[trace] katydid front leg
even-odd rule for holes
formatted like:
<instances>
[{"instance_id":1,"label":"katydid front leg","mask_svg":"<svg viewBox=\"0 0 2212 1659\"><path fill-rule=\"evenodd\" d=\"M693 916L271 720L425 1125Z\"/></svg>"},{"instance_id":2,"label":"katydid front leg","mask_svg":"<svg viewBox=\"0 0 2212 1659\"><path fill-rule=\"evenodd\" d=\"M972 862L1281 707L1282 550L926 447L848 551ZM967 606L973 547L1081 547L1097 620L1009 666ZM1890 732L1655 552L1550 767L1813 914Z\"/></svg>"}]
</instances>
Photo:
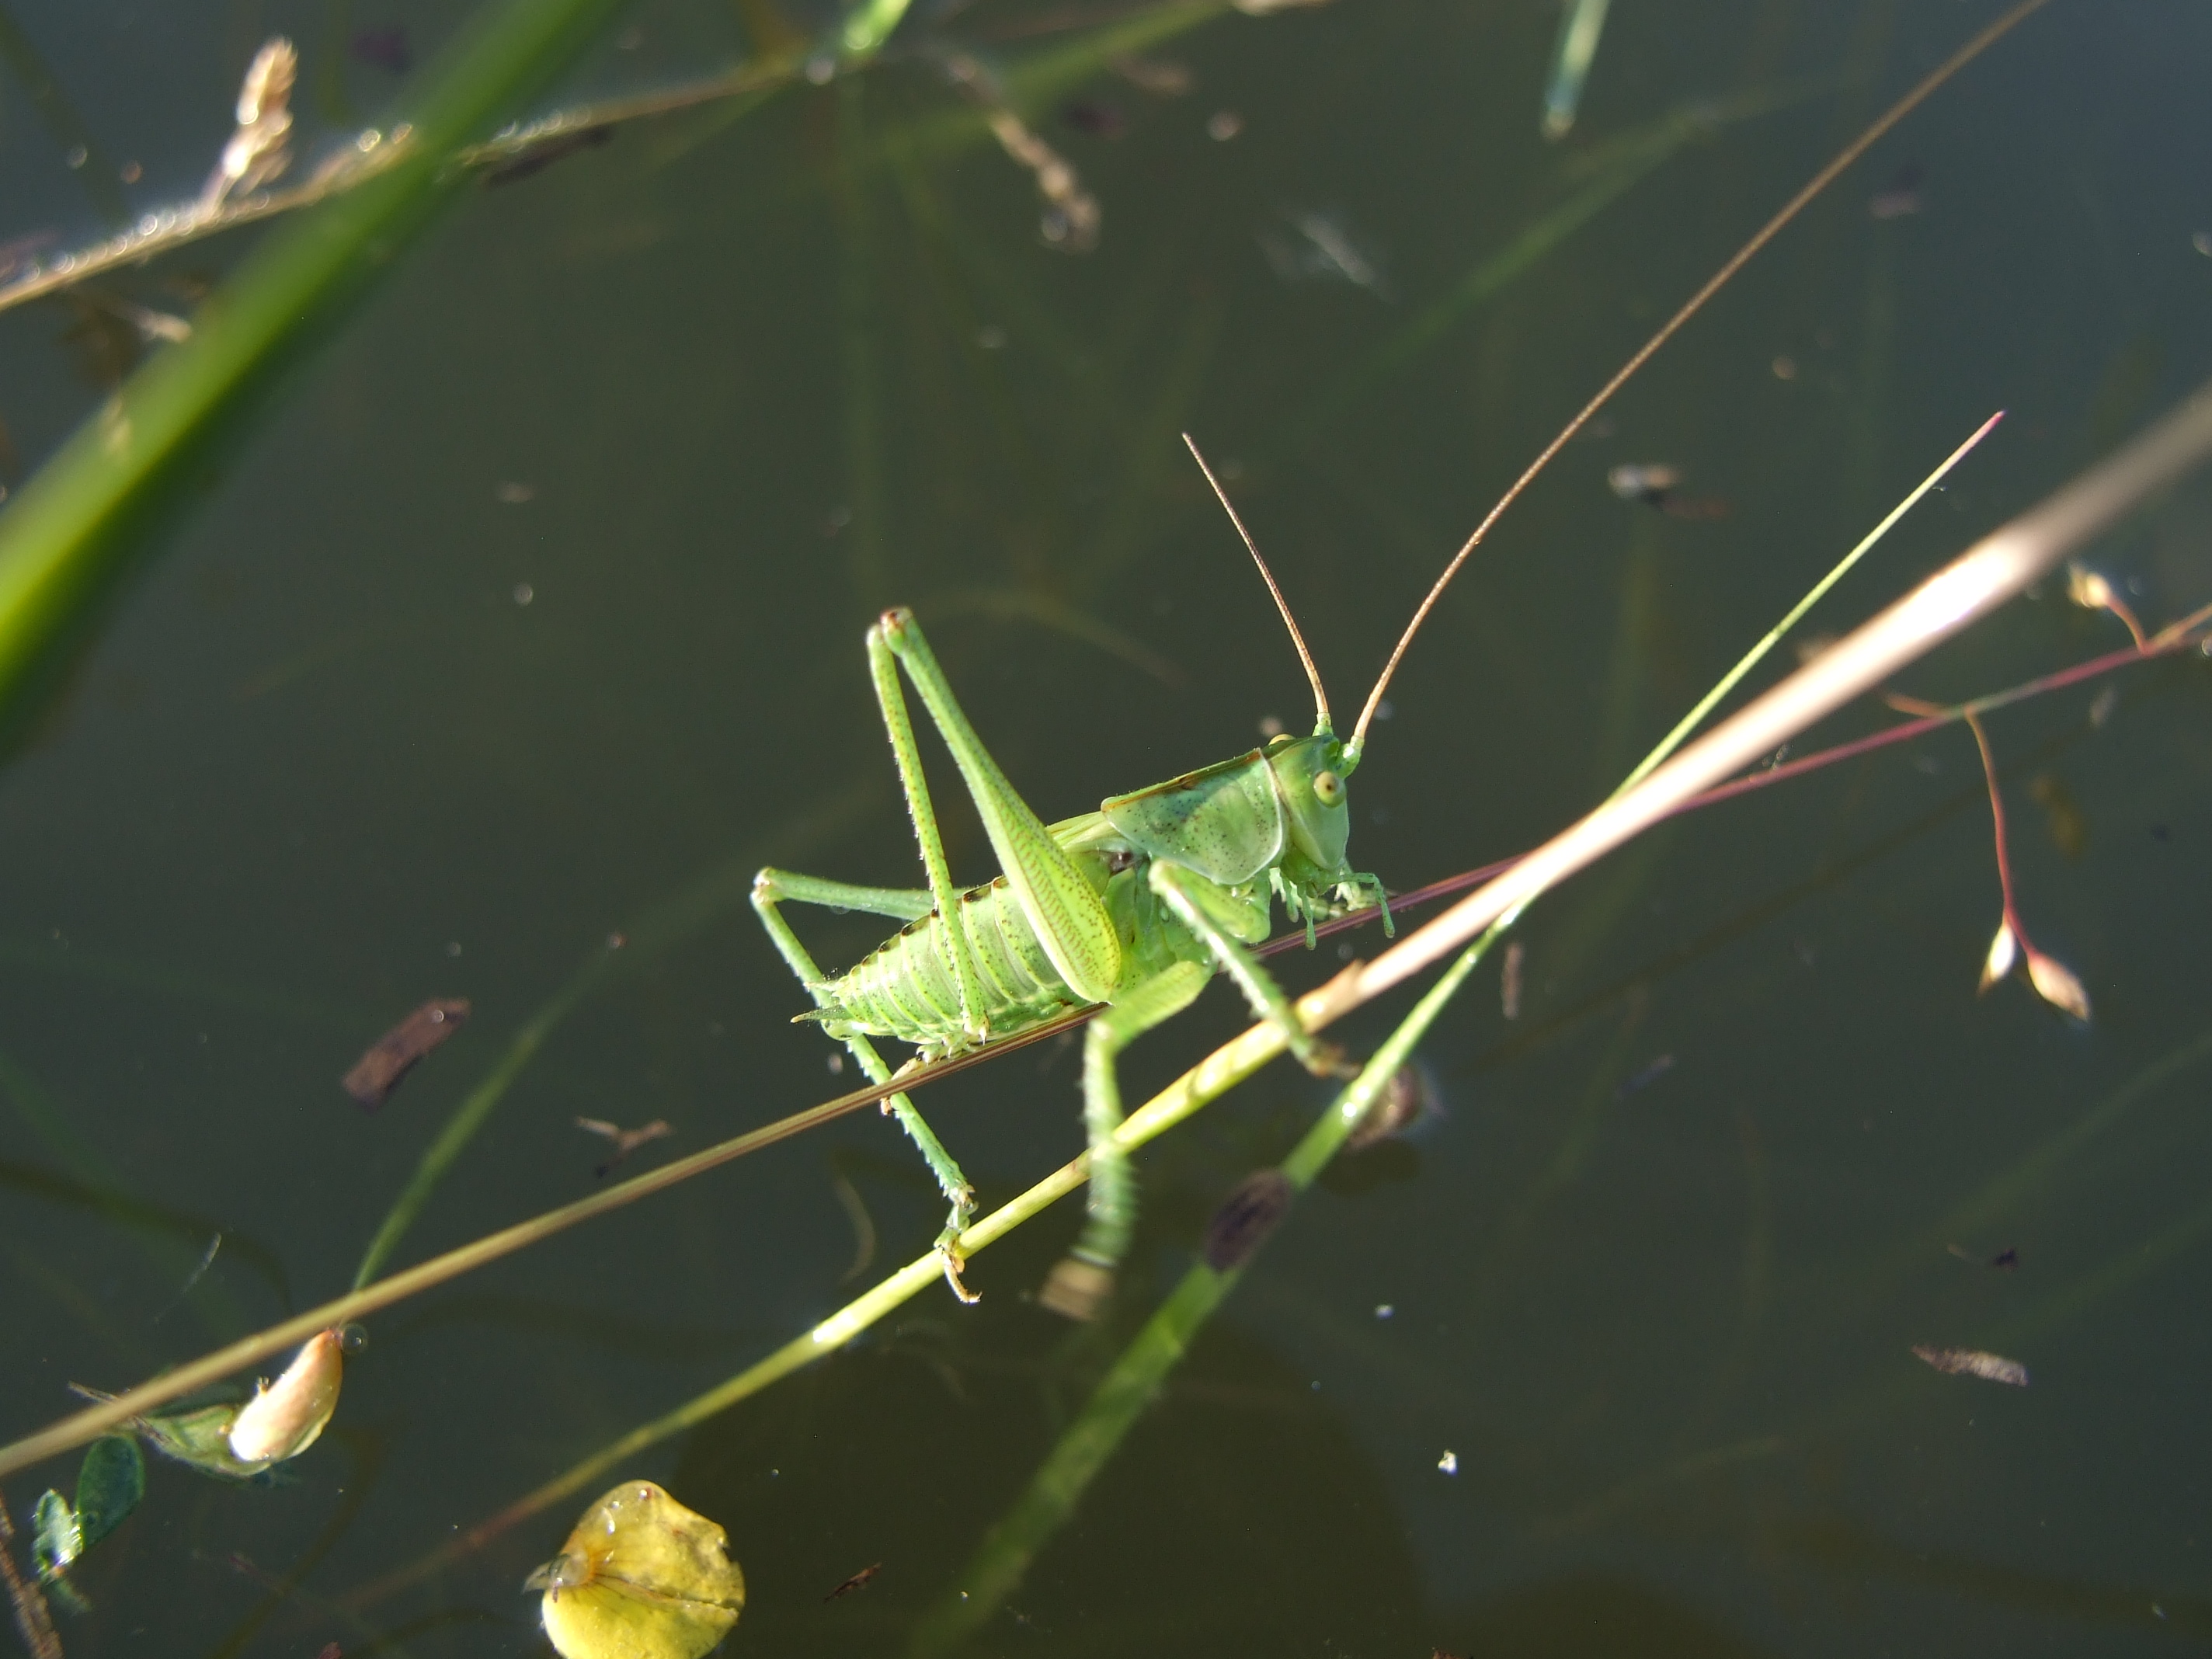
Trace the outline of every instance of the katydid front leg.
<instances>
[{"instance_id":1,"label":"katydid front leg","mask_svg":"<svg viewBox=\"0 0 2212 1659\"><path fill-rule=\"evenodd\" d=\"M1314 1076L1335 1075L1342 1069L1340 1054L1307 1033L1293 1003L1225 924L1222 912L1234 913L1242 902L1227 895L1216 884L1170 864L1156 860L1148 869L1149 884L1184 925L1202 940L1221 969L1238 984L1255 1017L1275 1025L1294 1057Z\"/></svg>"}]
</instances>

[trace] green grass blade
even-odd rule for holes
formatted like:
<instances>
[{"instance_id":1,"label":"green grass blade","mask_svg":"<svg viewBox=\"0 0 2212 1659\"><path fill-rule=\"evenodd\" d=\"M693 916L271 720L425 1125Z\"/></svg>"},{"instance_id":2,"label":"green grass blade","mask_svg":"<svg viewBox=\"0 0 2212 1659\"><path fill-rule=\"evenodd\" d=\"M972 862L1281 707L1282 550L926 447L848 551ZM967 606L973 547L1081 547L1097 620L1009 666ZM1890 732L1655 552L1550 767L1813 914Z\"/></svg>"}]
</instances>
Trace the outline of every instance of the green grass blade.
<instances>
[{"instance_id":1,"label":"green grass blade","mask_svg":"<svg viewBox=\"0 0 2212 1659\"><path fill-rule=\"evenodd\" d=\"M1033 1559L1069 1519L1091 1482L1150 1404L1205 1324L1238 1282L1245 1263L1219 1270L1202 1261L1192 1266L1103 1377L1080 1413L1061 1435L1022 1495L988 1534L975 1556L955 1580L959 1589L939 1603L918 1627L910 1651L919 1659L950 1651L980 1630L1020 1583ZM1295 1191L1305 1190L1326 1167L1498 938L1512 924L1509 916L1477 939L1431 988L1285 1158L1279 1169Z\"/></svg>"},{"instance_id":2,"label":"green grass blade","mask_svg":"<svg viewBox=\"0 0 2212 1659\"><path fill-rule=\"evenodd\" d=\"M128 573L135 550L172 514L174 486L212 458L214 441L268 392L277 371L330 331L467 176L447 163L453 152L537 89L588 42L617 0L507 0L442 56L385 141L392 158L363 185L304 214L257 249L200 311L191 338L158 355L127 382L33 477L0 517L0 717L20 726L29 690L52 680Z\"/></svg>"},{"instance_id":3,"label":"green grass blade","mask_svg":"<svg viewBox=\"0 0 2212 1659\"><path fill-rule=\"evenodd\" d=\"M1719 702L1896 523L1930 490L1937 486L2004 417L2002 410L1994 414L1897 505L1731 668L1614 790L1616 796L1635 785L1673 754Z\"/></svg>"}]
</instances>

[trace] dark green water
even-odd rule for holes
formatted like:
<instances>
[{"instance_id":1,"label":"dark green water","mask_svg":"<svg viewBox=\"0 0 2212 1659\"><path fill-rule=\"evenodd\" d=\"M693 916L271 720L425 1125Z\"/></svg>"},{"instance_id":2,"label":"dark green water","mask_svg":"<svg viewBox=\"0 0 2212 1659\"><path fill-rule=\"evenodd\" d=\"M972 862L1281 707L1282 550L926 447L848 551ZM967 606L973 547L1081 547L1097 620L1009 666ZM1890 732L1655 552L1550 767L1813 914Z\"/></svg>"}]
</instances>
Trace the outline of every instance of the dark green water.
<instances>
[{"instance_id":1,"label":"dark green water","mask_svg":"<svg viewBox=\"0 0 2212 1659\"><path fill-rule=\"evenodd\" d=\"M629 1167L687 1152L839 1091L803 1000L743 904L745 878L772 861L854 880L910 884L914 861L860 636L891 603L916 609L984 737L1048 819L1236 752L1306 694L1265 594L1176 439L1188 428L1221 464L1348 715L1432 573L1526 460L1680 298L1887 101L1996 13L1930 5L1621 1L1564 144L1536 129L1557 14L1545 4L1352 0L1261 18L1152 12L1147 60L1185 66L1193 88L1158 95L1109 67L1143 10L988 0L910 21L878 68L714 113L626 125L612 143L505 189L472 191L295 380L113 616L36 742L0 775L0 1433L49 1421L73 1382L117 1388L346 1288L368 1237L452 1109L579 972L617 953L553 1026L399 1252L403 1264L592 1190L602 1145L576 1117L667 1121ZM1411 1655L2163 1651L2212 1635L2204 1537L2212 679L2199 659L2130 671L1997 715L2019 898L2036 939L2081 975L2097 1006L2086 1030L2017 982L1974 994L1999 900L1988 807L1966 733L1954 728L1668 827L1543 902L1526 921L1520 1018L1486 969L1424 1050L1442 1110L1407 1142L1364 1155L1296 1210L975 1652ZM1355 785L1354 860L1408 889L1543 839L1593 803L1817 576L1992 409L2012 412L1951 487L1923 505L1807 625L1834 632L1871 611L2212 374L2204 126L2212 15L2184 0L2061 0L1995 46L1821 200L1572 447L1468 568L1395 687ZM270 1489L229 1488L173 1467L89 1558L70 1655L543 1652L519 1585L592 1490L386 1596L357 1595L629 1429L738 1371L927 1246L938 1224L920 1162L872 1114L704 1177L374 1319L330 1435ZM1029 1304L1078 1217L1065 1205L979 1260L965 1310L934 1289L853 1346L623 1468L723 1522L751 1581L730 1653L899 1653L1249 1169L1280 1157L1323 1097L1280 1066L1149 1150L1136 1260L1112 1319L1076 1330ZM432 6L25 7L13 10L111 158L143 160L133 206L195 190L264 34L289 29L306 52L301 105L325 131L368 118L397 82L344 41L400 24L426 54L442 32ZM1080 1145L1073 1050L1030 1050L921 1102L989 1204ZM1102 204L1097 249L1054 251L1030 179L945 81L932 42L1013 76L1057 53L1082 71L1020 106ZM1947 699L2009 684L2125 643L2052 584L1899 680ZM0 318L0 404L22 471L96 405L71 312L52 301ZM2094 551L2147 620L2212 601L2212 477L2172 494ZM744 35L713 0L641 8L575 86L629 89L726 65ZM6 234L97 225L60 147L9 79L0 90ZM378 1114L336 1079L386 1025L430 996L472 998L476 1015ZM1139 1047L1132 1099L1240 1024L1218 988ZM251 232L106 284L143 304L188 310L172 284L236 261ZM1519 236L1611 178L1623 187L1510 282L1480 275ZM1936 1374L1912 1345L1987 1349L2021 1359L2025 1390ZM1683 471L1691 516L1618 498L1607 470L1629 461ZM948 765L938 773L955 874L990 873ZM827 963L861 954L886 929L835 915L799 924ZM1365 284L1304 270L1325 215ZM1710 118L1633 178L1622 169L1673 116ZM1346 1039L1371 1044L1409 997L1367 1011ZM879 1239L855 1275L852 1188ZM1909 186L1919 210L1882 219L1870 199ZM1802 747L1875 729L1872 705Z\"/></svg>"}]
</instances>

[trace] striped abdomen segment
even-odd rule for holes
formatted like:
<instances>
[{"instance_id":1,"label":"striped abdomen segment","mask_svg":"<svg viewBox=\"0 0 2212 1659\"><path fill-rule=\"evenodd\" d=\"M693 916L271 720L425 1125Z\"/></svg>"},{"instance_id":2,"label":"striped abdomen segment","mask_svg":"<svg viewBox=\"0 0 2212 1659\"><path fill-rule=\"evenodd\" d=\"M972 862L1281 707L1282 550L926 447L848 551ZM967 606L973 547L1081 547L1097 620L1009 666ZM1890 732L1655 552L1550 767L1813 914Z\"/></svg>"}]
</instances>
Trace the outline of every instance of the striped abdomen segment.
<instances>
[{"instance_id":1,"label":"striped abdomen segment","mask_svg":"<svg viewBox=\"0 0 2212 1659\"><path fill-rule=\"evenodd\" d=\"M843 1035L841 1027L910 1042L935 1055L960 1051L969 1044L961 1024L958 991L939 950L937 932L943 920L934 913L909 925L844 975L817 988L823 1000L820 1016L831 1035ZM978 973L985 1020L996 1033L1026 1027L1082 1005L1056 972L1004 878L963 893L956 915Z\"/></svg>"}]
</instances>

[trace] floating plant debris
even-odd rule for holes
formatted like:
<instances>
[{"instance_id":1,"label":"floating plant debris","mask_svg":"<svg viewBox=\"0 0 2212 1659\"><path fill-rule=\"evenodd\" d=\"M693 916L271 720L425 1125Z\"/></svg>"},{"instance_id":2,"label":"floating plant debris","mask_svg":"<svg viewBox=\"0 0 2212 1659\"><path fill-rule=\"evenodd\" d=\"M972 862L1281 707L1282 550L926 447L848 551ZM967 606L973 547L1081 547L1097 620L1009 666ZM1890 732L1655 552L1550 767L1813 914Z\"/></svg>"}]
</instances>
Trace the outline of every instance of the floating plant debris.
<instances>
[{"instance_id":1,"label":"floating plant debris","mask_svg":"<svg viewBox=\"0 0 2212 1659\"><path fill-rule=\"evenodd\" d=\"M2091 1020L2092 1012L2088 996L2078 976L2061 963L2029 945L2025 947L2030 983L2039 996L2074 1018L2086 1024Z\"/></svg>"},{"instance_id":2,"label":"floating plant debris","mask_svg":"<svg viewBox=\"0 0 2212 1659\"><path fill-rule=\"evenodd\" d=\"M74 1504L58 1492L49 1489L39 1498L32 1515L33 1554L40 1583L55 1587L64 1601L82 1605L82 1600L67 1583L65 1571L76 1559L114 1530L137 1506L145 1491L144 1461L136 1441L125 1435L108 1435L95 1440L87 1450L76 1480Z\"/></svg>"},{"instance_id":3,"label":"floating plant debris","mask_svg":"<svg viewBox=\"0 0 2212 1659\"><path fill-rule=\"evenodd\" d=\"M825 1604L848 1594L865 1588L881 1570L883 1563L878 1562L863 1568L842 1582L823 1598Z\"/></svg>"},{"instance_id":4,"label":"floating plant debris","mask_svg":"<svg viewBox=\"0 0 2212 1659\"><path fill-rule=\"evenodd\" d=\"M342 1087L364 1109L374 1110L380 1107L418 1061L454 1035L469 1017L471 1006L466 998L428 1000L373 1044L342 1079Z\"/></svg>"},{"instance_id":5,"label":"floating plant debris","mask_svg":"<svg viewBox=\"0 0 2212 1659\"><path fill-rule=\"evenodd\" d=\"M609 1121L579 1116L574 1121L577 1128L605 1137L613 1143L613 1149L606 1161L596 1168L595 1175L603 1177L621 1163L640 1145L674 1133L672 1128L664 1121L657 1119L635 1129L624 1129Z\"/></svg>"},{"instance_id":6,"label":"floating plant debris","mask_svg":"<svg viewBox=\"0 0 2212 1659\"><path fill-rule=\"evenodd\" d=\"M1525 951L1522 942L1516 940L1509 945L1503 963L1500 984L1501 1015L1507 1021L1518 1020L1522 1008Z\"/></svg>"},{"instance_id":7,"label":"floating plant debris","mask_svg":"<svg viewBox=\"0 0 2212 1659\"><path fill-rule=\"evenodd\" d=\"M129 1429L156 1453L220 1478L242 1481L263 1474L272 1463L300 1455L314 1443L335 1411L342 1380L343 1355L363 1346L360 1326L328 1328L307 1340L275 1384L263 1382L249 1401L220 1402L129 1419ZM110 1401L116 1396L73 1382L70 1390L92 1401Z\"/></svg>"},{"instance_id":8,"label":"floating plant debris","mask_svg":"<svg viewBox=\"0 0 2212 1659\"><path fill-rule=\"evenodd\" d=\"M206 1275L221 1249L224 1237L223 1232L216 1231L209 1245L173 1297L155 1316L153 1323L158 1324L185 1299Z\"/></svg>"},{"instance_id":9,"label":"floating plant debris","mask_svg":"<svg viewBox=\"0 0 2212 1659\"><path fill-rule=\"evenodd\" d=\"M1295 235L1295 241L1273 230L1261 234L1261 246L1277 277L1286 282L1316 280L1338 282L1365 289L1387 302L1395 297L1382 270L1381 260L1358 239L1340 214L1314 210L1285 212L1281 220Z\"/></svg>"},{"instance_id":10,"label":"floating plant debris","mask_svg":"<svg viewBox=\"0 0 2212 1659\"><path fill-rule=\"evenodd\" d=\"M1098 202L1083 185L1078 172L1010 107L994 76L979 61L967 52L953 52L943 55L943 70L953 84L985 110L988 126L1007 155L1031 173L1046 206L1040 218L1040 231L1047 245L1063 252L1089 252L1097 246L1103 216Z\"/></svg>"},{"instance_id":11,"label":"floating plant debris","mask_svg":"<svg viewBox=\"0 0 2212 1659\"><path fill-rule=\"evenodd\" d=\"M1985 1351L1914 1346L1910 1352L1930 1367L1946 1374L1972 1376L2011 1386L2025 1388L2030 1385L2029 1373L2021 1363Z\"/></svg>"},{"instance_id":12,"label":"floating plant debris","mask_svg":"<svg viewBox=\"0 0 2212 1659\"><path fill-rule=\"evenodd\" d=\"M240 1462L230 1450L228 1436L241 1407L239 1402L233 1401L131 1419L130 1428L154 1452L220 1478L245 1481L261 1473L265 1465ZM115 1396L73 1384L76 1393L95 1401L107 1401Z\"/></svg>"},{"instance_id":13,"label":"floating plant debris","mask_svg":"<svg viewBox=\"0 0 2212 1659\"><path fill-rule=\"evenodd\" d=\"M653 1482L632 1480L607 1492L581 1516L559 1555L529 1576L525 1589L543 1590L541 1615L547 1636L563 1659L698 1659L719 1644L737 1622L745 1598L742 1571L727 1555L724 1528L686 1508Z\"/></svg>"},{"instance_id":14,"label":"floating plant debris","mask_svg":"<svg viewBox=\"0 0 2212 1659\"><path fill-rule=\"evenodd\" d=\"M1181 97L1188 94L1194 87L1194 78L1188 64L1173 59L1148 59L1125 54L1114 59L1112 68L1127 80L1145 92L1158 97Z\"/></svg>"},{"instance_id":15,"label":"floating plant debris","mask_svg":"<svg viewBox=\"0 0 2212 1659\"><path fill-rule=\"evenodd\" d=\"M1127 118L1118 106L1108 101L1091 99L1079 99L1069 101L1061 107L1060 117L1068 126L1091 136L1108 139L1120 139L1127 131Z\"/></svg>"},{"instance_id":16,"label":"floating plant debris","mask_svg":"<svg viewBox=\"0 0 2212 1659\"><path fill-rule=\"evenodd\" d=\"M1689 499L1676 494L1684 476L1680 469L1664 463L1622 464L1608 470L1607 485L1620 498L1650 507L1672 517L1693 520L1725 518L1730 511L1728 502L1717 497Z\"/></svg>"},{"instance_id":17,"label":"floating plant debris","mask_svg":"<svg viewBox=\"0 0 2212 1659\"><path fill-rule=\"evenodd\" d=\"M297 53L289 40L278 35L269 40L256 55L245 76L235 109L236 126L198 198L198 212L204 218L216 214L231 196L248 194L279 177L289 164L289 137L292 121L288 102L297 70Z\"/></svg>"},{"instance_id":18,"label":"floating plant debris","mask_svg":"<svg viewBox=\"0 0 2212 1659\"><path fill-rule=\"evenodd\" d=\"M405 27L400 24L360 29L352 35L348 52L357 61L381 69L395 76L404 76L412 68L414 61Z\"/></svg>"},{"instance_id":19,"label":"floating plant debris","mask_svg":"<svg viewBox=\"0 0 2212 1659\"><path fill-rule=\"evenodd\" d=\"M1620 1100L1639 1092L1673 1069L1676 1062L1674 1055L1668 1052L1658 1056L1619 1085L1614 1093L1614 1099Z\"/></svg>"},{"instance_id":20,"label":"floating plant debris","mask_svg":"<svg viewBox=\"0 0 2212 1659\"><path fill-rule=\"evenodd\" d=\"M0 1494L0 1580L4 1582L11 1603L17 1630L32 1659L63 1659L63 1650L46 1601L35 1581L25 1580L16 1564L13 1552L14 1529L9 1517L4 1494Z\"/></svg>"},{"instance_id":21,"label":"floating plant debris","mask_svg":"<svg viewBox=\"0 0 2212 1659\"><path fill-rule=\"evenodd\" d=\"M275 1384L262 1382L252 1397L240 1408L226 1436L232 1455L242 1463L262 1467L297 1455L313 1444L333 1415L342 1382L345 1337L339 1328L331 1327L308 1339Z\"/></svg>"},{"instance_id":22,"label":"floating plant debris","mask_svg":"<svg viewBox=\"0 0 2212 1659\"><path fill-rule=\"evenodd\" d=\"M1216 1272L1227 1272L1242 1267L1260 1248L1287 1212L1294 1197L1292 1184L1279 1170L1271 1168L1253 1173L1237 1187L1220 1205L1208 1222L1202 1247L1203 1259Z\"/></svg>"},{"instance_id":23,"label":"floating plant debris","mask_svg":"<svg viewBox=\"0 0 2212 1659\"><path fill-rule=\"evenodd\" d=\"M1416 1062L1408 1062L1392 1074L1368 1110L1345 1139L1343 1151L1355 1153L1400 1135L1438 1112L1435 1089L1425 1069Z\"/></svg>"},{"instance_id":24,"label":"floating plant debris","mask_svg":"<svg viewBox=\"0 0 2212 1659\"><path fill-rule=\"evenodd\" d=\"M603 124L574 131L556 133L533 143L518 154L484 172L482 181L488 189L522 181L571 156L610 143L616 134L613 125Z\"/></svg>"},{"instance_id":25,"label":"floating plant debris","mask_svg":"<svg viewBox=\"0 0 2212 1659\"><path fill-rule=\"evenodd\" d=\"M1656 506L1682 482L1680 470L1663 463L1620 464L1610 469L1607 476L1608 486L1620 499Z\"/></svg>"},{"instance_id":26,"label":"floating plant debris","mask_svg":"<svg viewBox=\"0 0 2212 1659\"><path fill-rule=\"evenodd\" d=\"M1907 161L1899 168L1884 187L1871 197L1869 203L1869 216L1876 221L1885 221L1921 213L1924 205L1919 188L1924 178L1924 170L1917 161Z\"/></svg>"}]
</instances>

